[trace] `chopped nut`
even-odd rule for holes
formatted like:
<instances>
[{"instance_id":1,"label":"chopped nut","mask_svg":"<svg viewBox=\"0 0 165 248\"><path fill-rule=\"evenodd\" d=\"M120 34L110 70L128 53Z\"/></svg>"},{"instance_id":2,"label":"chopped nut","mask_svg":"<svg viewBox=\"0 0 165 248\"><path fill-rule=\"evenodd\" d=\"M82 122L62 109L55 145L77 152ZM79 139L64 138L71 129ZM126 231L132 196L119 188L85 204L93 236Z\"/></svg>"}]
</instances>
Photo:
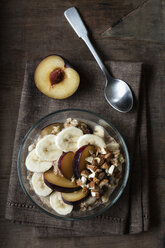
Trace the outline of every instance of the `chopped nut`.
<instances>
[{"instance_id":1,"label":"chopped nut","mask_svg":"<svg viewBox=\"0 0 165 248\"><path fill-rule=\"evenodd\" d=\"M89 175L88 180L90 180L95 177L95 172L93 172Z\"/></svg>"},{"instance_id":2,"label":"chopped nut","mask_svg":"<svg viewBox=\"0 0 165 248\"><path fill-rule=\"evenodd\" d=\"M101 158L105 160L104 156L106 155L100 154L99 155L100 160Z\"/></svg>"},{"instance_id":3,"label":"chopped nut","mask_svg":"<svg viewBox=\"0 0 165 248\"><path fill-rule=\"evenodd\" d=\"M99 172L98 179L102 180L104 178L105 174L105 172L101 172L100 174Z\"/></svg>"},{"instance_id":4,"label":"chopped nut","mask_svg":"<svg viewBox=\"0 0 165 248\"><path fill-rule=\"evenodd\" d=\"M88 188L89 188L89 183L85 185L87 189Z\"/></svg>"},{"instance_id":5,"label":"chopped nut","mask_svg":"<svg viewBox=\"0 0 165 248\"><path fill-rule=\"evenodd\" d=\"M97 168L95 172L95 176L98 177L99 174L102 170L98 168Z\"/></svg>"},{"instance_id":6,"label":"chopped nut","mask_svg":"<svg viewBox=\"0 0 165 248\"><path fill-rule=\"evenodd\" d=\"M92 162L92 165L95 166L96 166L96 164L95 157Z\"/></svg>"},{"instance_id":7,"label":"chopped nut","mask_svg":"<svg viewBox=\"0 0 165 248\"><path fill-rule=\"evenodd\" d=\"M93 179L93 183L94 182L97 184L101 181L97 178L95 176Z\"/></svg>"},{"instance_id":8,"label":"chopped nut","mask_svg":"<svg viewBox=\"0 0 165 248\"><path fill-rule=\"evenodd\" d=\"M93 178L97 175L95 174L98 174L101 170L95 166L91 165L87 165L87 169L88 169L92 172L88 177L88 179Z\"/></svg>"},{"instance_id":9,"label":"chopped nut","mask_svg":"<svg viewBox=\"0 0 165 248\"><path fill-rule=\"evenodd\" d=\"M89 175L88 180L90 183L92 181L94 176L95 176L95 172L94 174L91 178ZM92 175L91 173L90 175Z\"/></svg>"},{"instance_id":10,"label":"chopped nut","mask_svg":"<svg viewBox=\"0 0 165 248\"><path fill-rule=\"evenodd\" d=\"M97 168L95 172L96 174L101 172L102 170L99 168Z\"/></svg>"},{"instance_id":11,"label":"chopped nut","mask_svg":"<svg viewBox=\"0 0 165 248\"><path fill-rule=\"evenodd\" d=\"M105 154L104 157L106 159L108 159L111 155L110 151L109 153Z\"/></svg>"},{"instance_id":12,"label":"chopped nut","mask_svg":"<svg viewBox=\"0 0 165 248\"><path fill-rule=\"evenodd\" d=\"M91 195L96 198L100 198L100 194L98 190L93 189L92 191L91 189Z\"/></svg>"},{"instance_id":13,"label":"chopped nut","mask_svg":"<svg viewBox=\"0 0 165 248\"><path fill-rule=\"evenodd\" d=\"M98 165L101 166L104 164L105 160L103 157L100 157L102 156L104 155L102 155L100 156L99 155L100 159L100 161Z\"/></svg>"},{"instance_id":14,"label":"chopped nut","mask_svg":"<svg viewBox=\"0 0 165 248\"><path fill-rule=\"evenodd\" d=\"M90 174L88 170L85 170L81 171L81 176L88 177Z\"/></svg>"},{"instance_id":15,"label":"chopped nut","mask_svg":"<svg viewBox=\"0 0 165 248\"><path fill-rule=\"evenodd\" d=\"M89 164L85 167L88 169L92 172L95 172L97 168L97 167Z\"/></svg>"},{"instance_id":16,"label":"chopped nut","mask_svg":"<svg viewBox=\"0 0 165 248\"><path fill-rule=\"evenodd\" d=\"M113 158L112 160L111 158L111 164L116 166L117 167L118 166L118 162L117 158Z\"/></svg>"},{"instance_id":17,"label":"chopped nut","mask_svg":"<svg viewBox=\"0 0 165 248\"><path fill-rule=\"evenodd\" d=\"M79 179L77 180L76 181L77 185L82 187L83 186L84 186L81 180Z\"/></svg>"},{"instance_id":18,"label":"chopped nut","mask_svg":"<svg viewBox=\"0 0 165 248\"><path fill-rule=\"evenodd\" d=\"M89 184L89 189L95 189L95 182L93 181L92 180Z\"/></svg>"},{"instance_id":19,"label":"chopped nut","mask_svg":"<svg viewBox=\"0 0 165 248\"><path fill-rule=\"evenodd\" d=\"M85 162L86 161L90 163L92 163L92 162L94 158L92 156L88 156L90 157L85 158Z\"/></svg>"},{"instance_id":20,"label":"chopped nut","mask_svg":"<svg viewBox=\"0 0 165 248\"><path fill-rule=\"evenodd\" d=\"M96 161L98 165L99 164L101 160L101 158L97 157L96 158L95 156L94 161Z\"/></svg>"},{"instance_id":21,"label":"chopped nut","mask_svg":"<svg viewBox=\"0 0 165 248\"><path fill-rule=\"evenodd\" d=\"M99 185L101 188L105 185L108 186L109 184L109 180L107 179L103 179L100 183Z\"/></svg>"},{"instance_id":22,"label":"chopped nut","mask_svg":"<svg viewBox=\"0 0 165 248\"><path fill-rule=\"evenodd\" d=\"M108 163L106 162L100 167L103 169L108 169L109 167Z\"/></svg>"},{"instance_id":23,"label":"chopped nut","mask_svg":"<svg viewBox=\"0 0 165 248\"><path fill-rule=\"evenodd\" d=\"M89 150L90 155L92 155L94 153L93 150Z\"/></svg>"},{"instance_id":24,"label":"chopped nut","mask_svg":"<svg viewBox=\"0 0 165 248\"><path fill-rule=\"evenodd\" d=\"M84 176L82 176L81 179L82 184L85 185L87 181L87 178Z\"/></svg>"},{"instance_id":25,"label":"chopped nut","mask_svg":"<svg viewBox=\"0 0 165 248\"><path fill-rule=\"evenodd\" d=\"M93 189L92 188L91 192L99 192L99 188L97 187Z\"/></svg>"},{"instance_id":26,"label":"chopped nut","mask_svg":"<svg viewBox=\"0 0 165 248\"><path fill-rule=\"evenodd\" d=\"M105 147L104 149L102 146L101 151L100 153L104 155L105 154L107 153Z\"/></svg>"},{"instance_id":27,"label":"chopped nut","mask_svg":"<svg viewBox=\"0 0 165 248\"><path fill-rule=\"evenodd\" d=\"M101 148L99 146L97 149L97 153L101 153Z\"/></svg>"},{"instance_id":28,"label":"chopped nut","mask_svg":"<svg viewBox=\"0 0 165 248\"><path fill-rule=\"evenodd\" d=\"M111 165L108 171L108 174L111 175L113 174L115 167L114 165Z\"/></svg>"}]
</instances>

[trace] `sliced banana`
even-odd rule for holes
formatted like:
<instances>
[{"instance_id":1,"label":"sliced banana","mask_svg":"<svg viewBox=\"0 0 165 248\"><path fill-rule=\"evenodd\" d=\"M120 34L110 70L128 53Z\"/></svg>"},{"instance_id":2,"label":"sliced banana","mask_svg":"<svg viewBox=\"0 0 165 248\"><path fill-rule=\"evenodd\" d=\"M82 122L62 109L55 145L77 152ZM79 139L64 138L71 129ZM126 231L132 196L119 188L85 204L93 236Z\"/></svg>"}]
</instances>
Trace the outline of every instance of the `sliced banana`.
<instances>
[{"instance_id":1,"label":"sliced banana","mask_svg":"<svg viewBox=\"0 0 165 248\"><path fill-rule=\"evenodd\" d=\"M29 153L25 161L25 164L28 170L32 172L44 172L48 170L52 167L52 162L48 161L44 161L39 158L36 154L36 149L35 149L30 152Z\"/></svg>"},{"instance_id":2,"label":"sliced banana","mask_svg":"<svg viewBox=\"0 0 165 248\"><path fill-rule=\"evenodd\" d=\"M99 125L96 125L94 128L94 132L92 133L102 138L104 138L105 133L104 132L104 128Z\"/></svg>"},{"instance_id":3,"label":"sliced banana","mask_svg":"<svg viewBox=\"0 0 165 248\"><path fill-rule=\"evenodd\" d=\"M62 155L62 151L57 148L56 143L56 136L51 134L49 135L47 135L40 140L39 141L36 146L36 153L39 158L43 160L50 161L58 160L61 155Z\"/></svg>"},{"instance_id":4,"label":"sliced banana","mask_svg":"<svg viewBox=\"0 0 165 248\"><path fill-rule=\"evenodd\" d=\"M90 145L94 145L101 148L104 147L105 149L106 145L103 139L100 137L96 135L92 134L86 134L82 136L78 139L77 145L79 149L82 146L90 144Z\"/></svg>"},{"instance_id":5,"label":"sliced banana","mask_svg":"<svg viewBox=\"0 0 165 248\"><path fill-rule=\"evenodd\" d=\"M76 151L77 147L77 141L83 134L82 130L78 129L80 128L73 127L69 127L64 129L59 133L58 134L56 138L56 143L57 147L65 152L72 151Z\"/></svg>"},{"instance_id":6,"label":"sliced banana","mask_svg":"<svg viewBox=\"0 0 165 248\"><path fill-rule=\"evenodd\" d=\"M59 192L53 192L50 196L50 204L53 209L59 214L62 215L66 215L72 212L73 208L73 205L69 205L63 202L65 201L62 200L61 193Z\"/></svg>"},{"instance_id":7,"label":"sliced banana","mask_svg":"<svg viewBox=\"0 0 165 248\"><path fill-rule=\"evenodd\" d=\"M32 180L31 180L33 188L36 194L40 196L48 196L52 191L53 190L49 188L44 182L43 173L34 173L32 177Z\"/></svg>"}]
</instances>

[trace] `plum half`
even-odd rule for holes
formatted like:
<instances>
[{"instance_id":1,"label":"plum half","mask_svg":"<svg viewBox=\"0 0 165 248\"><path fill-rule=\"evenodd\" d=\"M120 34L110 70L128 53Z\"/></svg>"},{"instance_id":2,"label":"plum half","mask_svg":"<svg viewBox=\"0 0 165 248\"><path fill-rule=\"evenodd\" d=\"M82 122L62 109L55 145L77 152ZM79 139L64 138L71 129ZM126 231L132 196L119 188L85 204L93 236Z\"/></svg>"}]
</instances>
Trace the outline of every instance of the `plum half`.
<instances>
[{"instance_id":1,"label":"plum half","mask_svg":"<svg viewBox=\"0 0 165 248\"><path fill-rule=\"evenodd\" d=\"M80 201L86 198L87 197L89 192L87 191L85 191L82 189L79 190L71 193L61 193L63 201L68 204L78 203Z\"/></svg>"},{"instance_id":2,"label":"plum half","mask_svg":"<svg viewBox=\"0 0 165 248\"><path fill-rule=\"evenodd\" d=\"M76 183L72 182L66 178L54 173L55 172L51 169L47 171L44 174L44 181L47 186L54 190L61 192L73 192L80 189L81 188L77 186Z\"/></svg>"},{"instance_id":3,"label":"plum half","mask_svg":"<svg viewBox=\"0 0 165 248\"><path fill-rule=\"evenodd\" d=\"M61 172L65 178L70 179L72 178L73 174L73 166L74 152L70 152L72 151L65 153L63 153L59 159L58 163L58 167Z\"/></svg>"},{"instance_id":4,"label":"plum half","mask_svg":"<svg viewBox=\"0 0 165 248\"><path fill-rule=\"evenodd\" d=\"M84 160L88 157L91 156L90 151L95 152L96 150L95 146L91 145L85 145L81 147L76 151L73 161L73 168L74 174L77 179L80 178L80 174L82 170L86 169L86 164L88 163Z\"/></svg>"},{"instance_id":5,"label":"plum half","mask_svg":"<svg viewBox=\"0 0 165 248\"><path fill-rule=\"evenodd\" d=\"M42 60L35 70L34 79L37 87L41 92L49 97L56 99L64 99L73 95L78 88L80 80L79 74L73 68L65 59L59 56L55 55L51 55Z\"/></svg>"}]
</instances>

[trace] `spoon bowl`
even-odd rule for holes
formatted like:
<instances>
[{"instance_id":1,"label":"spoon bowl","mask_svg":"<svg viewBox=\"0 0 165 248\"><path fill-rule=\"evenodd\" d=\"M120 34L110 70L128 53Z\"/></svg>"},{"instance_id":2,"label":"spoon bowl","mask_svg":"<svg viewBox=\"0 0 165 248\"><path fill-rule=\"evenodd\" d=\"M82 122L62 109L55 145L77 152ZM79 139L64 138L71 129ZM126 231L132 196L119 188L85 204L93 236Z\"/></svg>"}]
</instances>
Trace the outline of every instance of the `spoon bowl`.
<instances>
[{"instance_id":1,"label":"spoon bowl","mask_svg":"<svg viewBox=\"0 0 165 248\"><path fill-rule=\"evenodd\" d=\"M128 85L122 80L110 77L106 79L106 83L104 91L104 95L107 101L112 107L120 112L121 112L125 113L130 111L132 109L133 105L133 96L131 91Z\"/></svg>"}]
</instances>

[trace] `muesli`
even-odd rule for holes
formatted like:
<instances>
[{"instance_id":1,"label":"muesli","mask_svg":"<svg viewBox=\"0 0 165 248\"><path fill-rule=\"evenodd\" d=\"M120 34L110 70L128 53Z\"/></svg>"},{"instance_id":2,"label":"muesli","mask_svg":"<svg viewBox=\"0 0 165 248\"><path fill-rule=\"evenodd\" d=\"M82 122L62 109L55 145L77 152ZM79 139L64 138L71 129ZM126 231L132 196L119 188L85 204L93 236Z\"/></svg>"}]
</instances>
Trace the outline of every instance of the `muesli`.
<instances>
[{"instance_id":1,"label":"muesli","mask_svg":"<svg viewBox=\"0 0 165 248\"><path fill-rule=\"evenodd\" d=\"M52 124L42 129L39 136L29 148L28 154L25 163L28 173L27 177L33 191L39 196L41 200L54 210L61 215L66 215L75 210L84 211L89 210L100 204L107 202L111 193L115 188L117 186L122 174L122 168L124 163L124 159L121 153L119 144L113 139L115 138L106 135L103 127L98 125L92 128L83 121L69 118L63 123L58 123Z\"/></svg>"}]
</instances>

